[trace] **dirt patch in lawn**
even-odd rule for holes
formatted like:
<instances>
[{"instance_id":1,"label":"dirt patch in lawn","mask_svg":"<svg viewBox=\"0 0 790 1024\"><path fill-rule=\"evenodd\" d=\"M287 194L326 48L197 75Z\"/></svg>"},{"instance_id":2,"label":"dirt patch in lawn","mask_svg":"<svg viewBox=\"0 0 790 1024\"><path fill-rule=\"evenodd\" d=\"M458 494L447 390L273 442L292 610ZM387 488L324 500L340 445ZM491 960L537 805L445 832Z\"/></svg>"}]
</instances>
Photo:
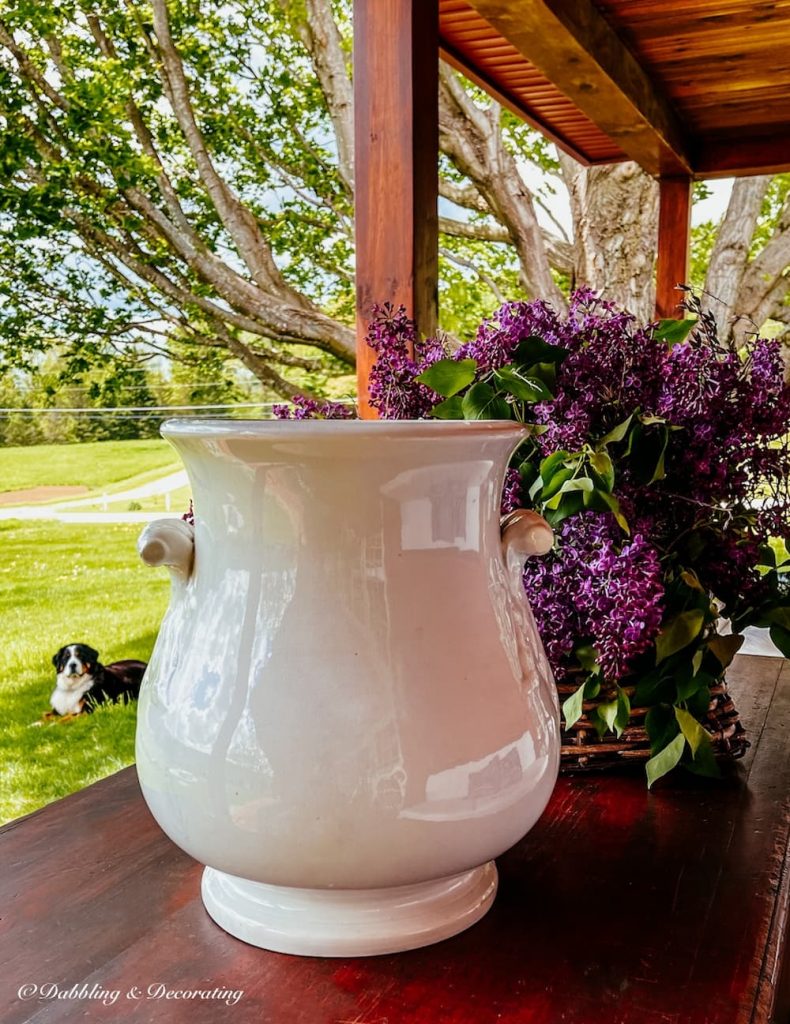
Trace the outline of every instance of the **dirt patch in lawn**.
<instances>
[{"instance_id":1,"label":"dirt patch in lawn","mask_svg":"<svg viewBox=\"0 0 790 1024\"><path fill-rule=\"evenodd\" d=\"M17 504L32 502L41 502L54 500L60 498L70 498L80 496L89 492L89 487L80 485L72 486L39 486L31 488L0 493L0 505Z\"/></svg>"}]
</instances>

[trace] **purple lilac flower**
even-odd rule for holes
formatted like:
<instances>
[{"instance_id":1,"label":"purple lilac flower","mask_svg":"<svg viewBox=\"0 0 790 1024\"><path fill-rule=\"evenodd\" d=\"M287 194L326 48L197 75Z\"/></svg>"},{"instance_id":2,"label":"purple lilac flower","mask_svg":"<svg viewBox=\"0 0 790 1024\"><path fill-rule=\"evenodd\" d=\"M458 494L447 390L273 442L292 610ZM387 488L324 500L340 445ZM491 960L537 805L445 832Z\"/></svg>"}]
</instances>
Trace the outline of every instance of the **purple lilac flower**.
<instances>
[{"instance_id":1,"label":"purple lilac flower","mask_svg":"<svg viewBox=\"0 0 790 1024\"><path fill-rule=\"evenodd\" d=\"M543 301L507 303L481 326L474 340L458 349L453 358L475 358L478 380L509 362L522 339L537 336L568 351L558 368L553 398L531 407L535 422L547 428L537 438L543 456L560 449L573 453L595 443L631 415L635 424L645 417L654 436L661 428L649 419L658 416L668 432L663 475L646 484L635 456L616 444L609 449L616 468L615 492L633 533L629 540L609 516L583 511L564 520L555 552L528 565L524 578L552 661L560 676L578 642L594 643L608 678L620 679L654 639L664 611L662 577L679 564L693 568L712 595L725 602L727 615L757 605L777 583L759 576L755 569L768 536L790 538L790 386L785 382L780 343L758 339L743 344L740 351L719 343L711 319L696 309L698 324L686 341L672 346L656 337L656 324L639 327L631 316L586 289L575 293L565 316ZM371 327L370 342L378 356L371 381L375 404L384 418L425 417L440 398L415 379L426 366L447 354L436 339L420 344L404 311L384 307ZM529 500L509 472L502 505L506 512ZM695 539L705 538L701 553Z\"/></svg>"},{"instance_id":2,"label":"purple lilac flower","mask_svg":"<svg viewBox=\"0 0 790 1024\"><path fill-rule=\"evenodd\" d=\"M601 668L607 681L616 681L627 675L635 659L651 646L660 628L663 611L664 586L659 554L640 533L624 543L622 532L610 514L587 511L565 520L560 529L558 543L548 556L528 561L524 573L524 584L551 663L558 678L564 677L574 645L585 639L596 647Z\"/></svg>"},{"instance_id":3,"label":"purple lilac flower","mask_svg":"<svg viewBox=\"0 0 790 1024\"><path fill-rule=\"evenodd\" d=\"M476 360L481 371L495 369L507 363L520 342L530 337L539 336L548 343L564 347L571 334L568 323L561 318L548 303L538 300L531 302L519 302L507 303L500 307L492 317L482 323L474 341L462 346L457 353L458 359L471 358Z\"/></svg>"},{"instance_id":4,"label":"purple lilac flower","mask_svg":"<svg viewBox=\"0 0 790 1024\"><path fill-rule=\"evenodd\" d=\"M554 400L536 406L536 419L548 428L541 438L541 445L545 455L559 449L578 450L584 443L601 437L619 422L638 410L650 414L655 411L667 348L654 339L651 330L635 329L634 318L583 292L576 295L570 307L563 343L570 352L559 368Z\"/></svg>"},{"instance_id":5,"label":"purple lilac flower","mask_svg":"<svg viewBox=\"0 0 790 1024\"><path fill-rule=\"evenodd\" d=\"M354 406L332 401L307 398L297 394L292 400L292 404L277 404L272 407L273 416L278 419L304 420L309 419L349 419L356 418L357 414Z\"/></svg>"},{"instance_id":6,"label":"purple lilac flower","mask_svg":"<svg viewBox=\"0 0 790 1024\"><path fill-rule=\"evenodd\" d=\"M501 504L501 514L506 515L524 506L521 475L517 469L513 468L507 470Z\"/></svg>"},{"instance_id":7,"label":"purple lilac flower","mask_svg":"<svg viewBox=\"0 0 790 1024\"><path fill-rule=\"evenodd\" d=\"M374 315L369 325L367 341L378 357L369 375L370 404L385 419L423 419L441 399L433 390L414 379L431 364L446 355L443 345L437 338L422 340L417 338L414 322L407 315L402 305L396 311L390 303L374 308Z\"/></svg>"}]
</instances>

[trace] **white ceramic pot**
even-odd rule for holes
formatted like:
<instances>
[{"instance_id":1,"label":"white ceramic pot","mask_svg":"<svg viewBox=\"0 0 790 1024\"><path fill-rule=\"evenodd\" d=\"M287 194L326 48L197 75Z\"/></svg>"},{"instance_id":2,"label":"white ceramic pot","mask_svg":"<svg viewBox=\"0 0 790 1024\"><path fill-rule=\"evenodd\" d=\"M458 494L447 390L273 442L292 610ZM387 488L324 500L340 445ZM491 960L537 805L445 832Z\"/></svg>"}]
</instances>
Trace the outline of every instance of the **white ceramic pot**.
<instances>
[{"instance_id":1,"label":"white ceramic pot","mask_svg":"<svg viewBox=\"0 0 790 1024\"><path fill-rule=\"evenodd\" d=\"M466 928L486 912L497 889L493 859L520 839L538 819L555 784L559 762L558 708L551 673L520 582L523 557L549 550L551 529L533 512L514 513L501 529L499 504L507 461L524 434L519 425L500 422L240 421L181 420L162 428L187 465L195 501L194 566L191 528L173 519L148 525L139 542L143 560L172 568L173 593L141 692L136 759L143 793L157 821L174 842L205 865L202 897L211 916L233 935L259 946L291 953L347 956L390 952L435 942Z\"/></svg>"}]
</instances>

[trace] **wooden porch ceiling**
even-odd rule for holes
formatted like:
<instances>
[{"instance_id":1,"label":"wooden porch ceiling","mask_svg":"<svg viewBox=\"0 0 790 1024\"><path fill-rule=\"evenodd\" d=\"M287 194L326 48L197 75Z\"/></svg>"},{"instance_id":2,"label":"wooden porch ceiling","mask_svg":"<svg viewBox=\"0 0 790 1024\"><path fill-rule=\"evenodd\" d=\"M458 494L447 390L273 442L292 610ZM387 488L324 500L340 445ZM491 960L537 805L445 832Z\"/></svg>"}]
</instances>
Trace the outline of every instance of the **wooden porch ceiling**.
<instances>
[{"instance_id":1,"label":"wooden porch ceiling","mask_svg":"<svg viewBox=\"0 0 790 1024\"><path fill-rule=\"evenodd\" d=\"M440 45L443 57L582 162L595 165L633 158L655 176L706 178L790 170L790 0L439 0Z\"/></svg>"}]
</instances>

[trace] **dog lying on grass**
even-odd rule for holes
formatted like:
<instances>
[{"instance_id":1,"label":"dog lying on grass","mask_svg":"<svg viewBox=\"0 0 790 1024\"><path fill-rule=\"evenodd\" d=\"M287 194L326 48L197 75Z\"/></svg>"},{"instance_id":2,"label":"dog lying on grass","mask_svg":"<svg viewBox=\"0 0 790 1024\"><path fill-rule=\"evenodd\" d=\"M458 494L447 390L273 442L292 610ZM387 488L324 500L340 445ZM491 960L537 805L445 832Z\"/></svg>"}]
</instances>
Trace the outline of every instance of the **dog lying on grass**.
<instances>
[{"instance_id":1,"label":"dog lying on grass","mask_svg":"<svg viewBox=\"0 0 790 1024\"><path fill-rule=\"evenodd\" d=\"M91 714L98 705L106 703L127 703L138 698L140 686L147 664L141 661L130 659L118 661L105 666L100 663L98 651L86 644L78 643L62 646L52 659L57 674L55 687L50 698L52 711L45 714L45 718L72 718L82 714Z\"/></svg>"}]
</instances>

